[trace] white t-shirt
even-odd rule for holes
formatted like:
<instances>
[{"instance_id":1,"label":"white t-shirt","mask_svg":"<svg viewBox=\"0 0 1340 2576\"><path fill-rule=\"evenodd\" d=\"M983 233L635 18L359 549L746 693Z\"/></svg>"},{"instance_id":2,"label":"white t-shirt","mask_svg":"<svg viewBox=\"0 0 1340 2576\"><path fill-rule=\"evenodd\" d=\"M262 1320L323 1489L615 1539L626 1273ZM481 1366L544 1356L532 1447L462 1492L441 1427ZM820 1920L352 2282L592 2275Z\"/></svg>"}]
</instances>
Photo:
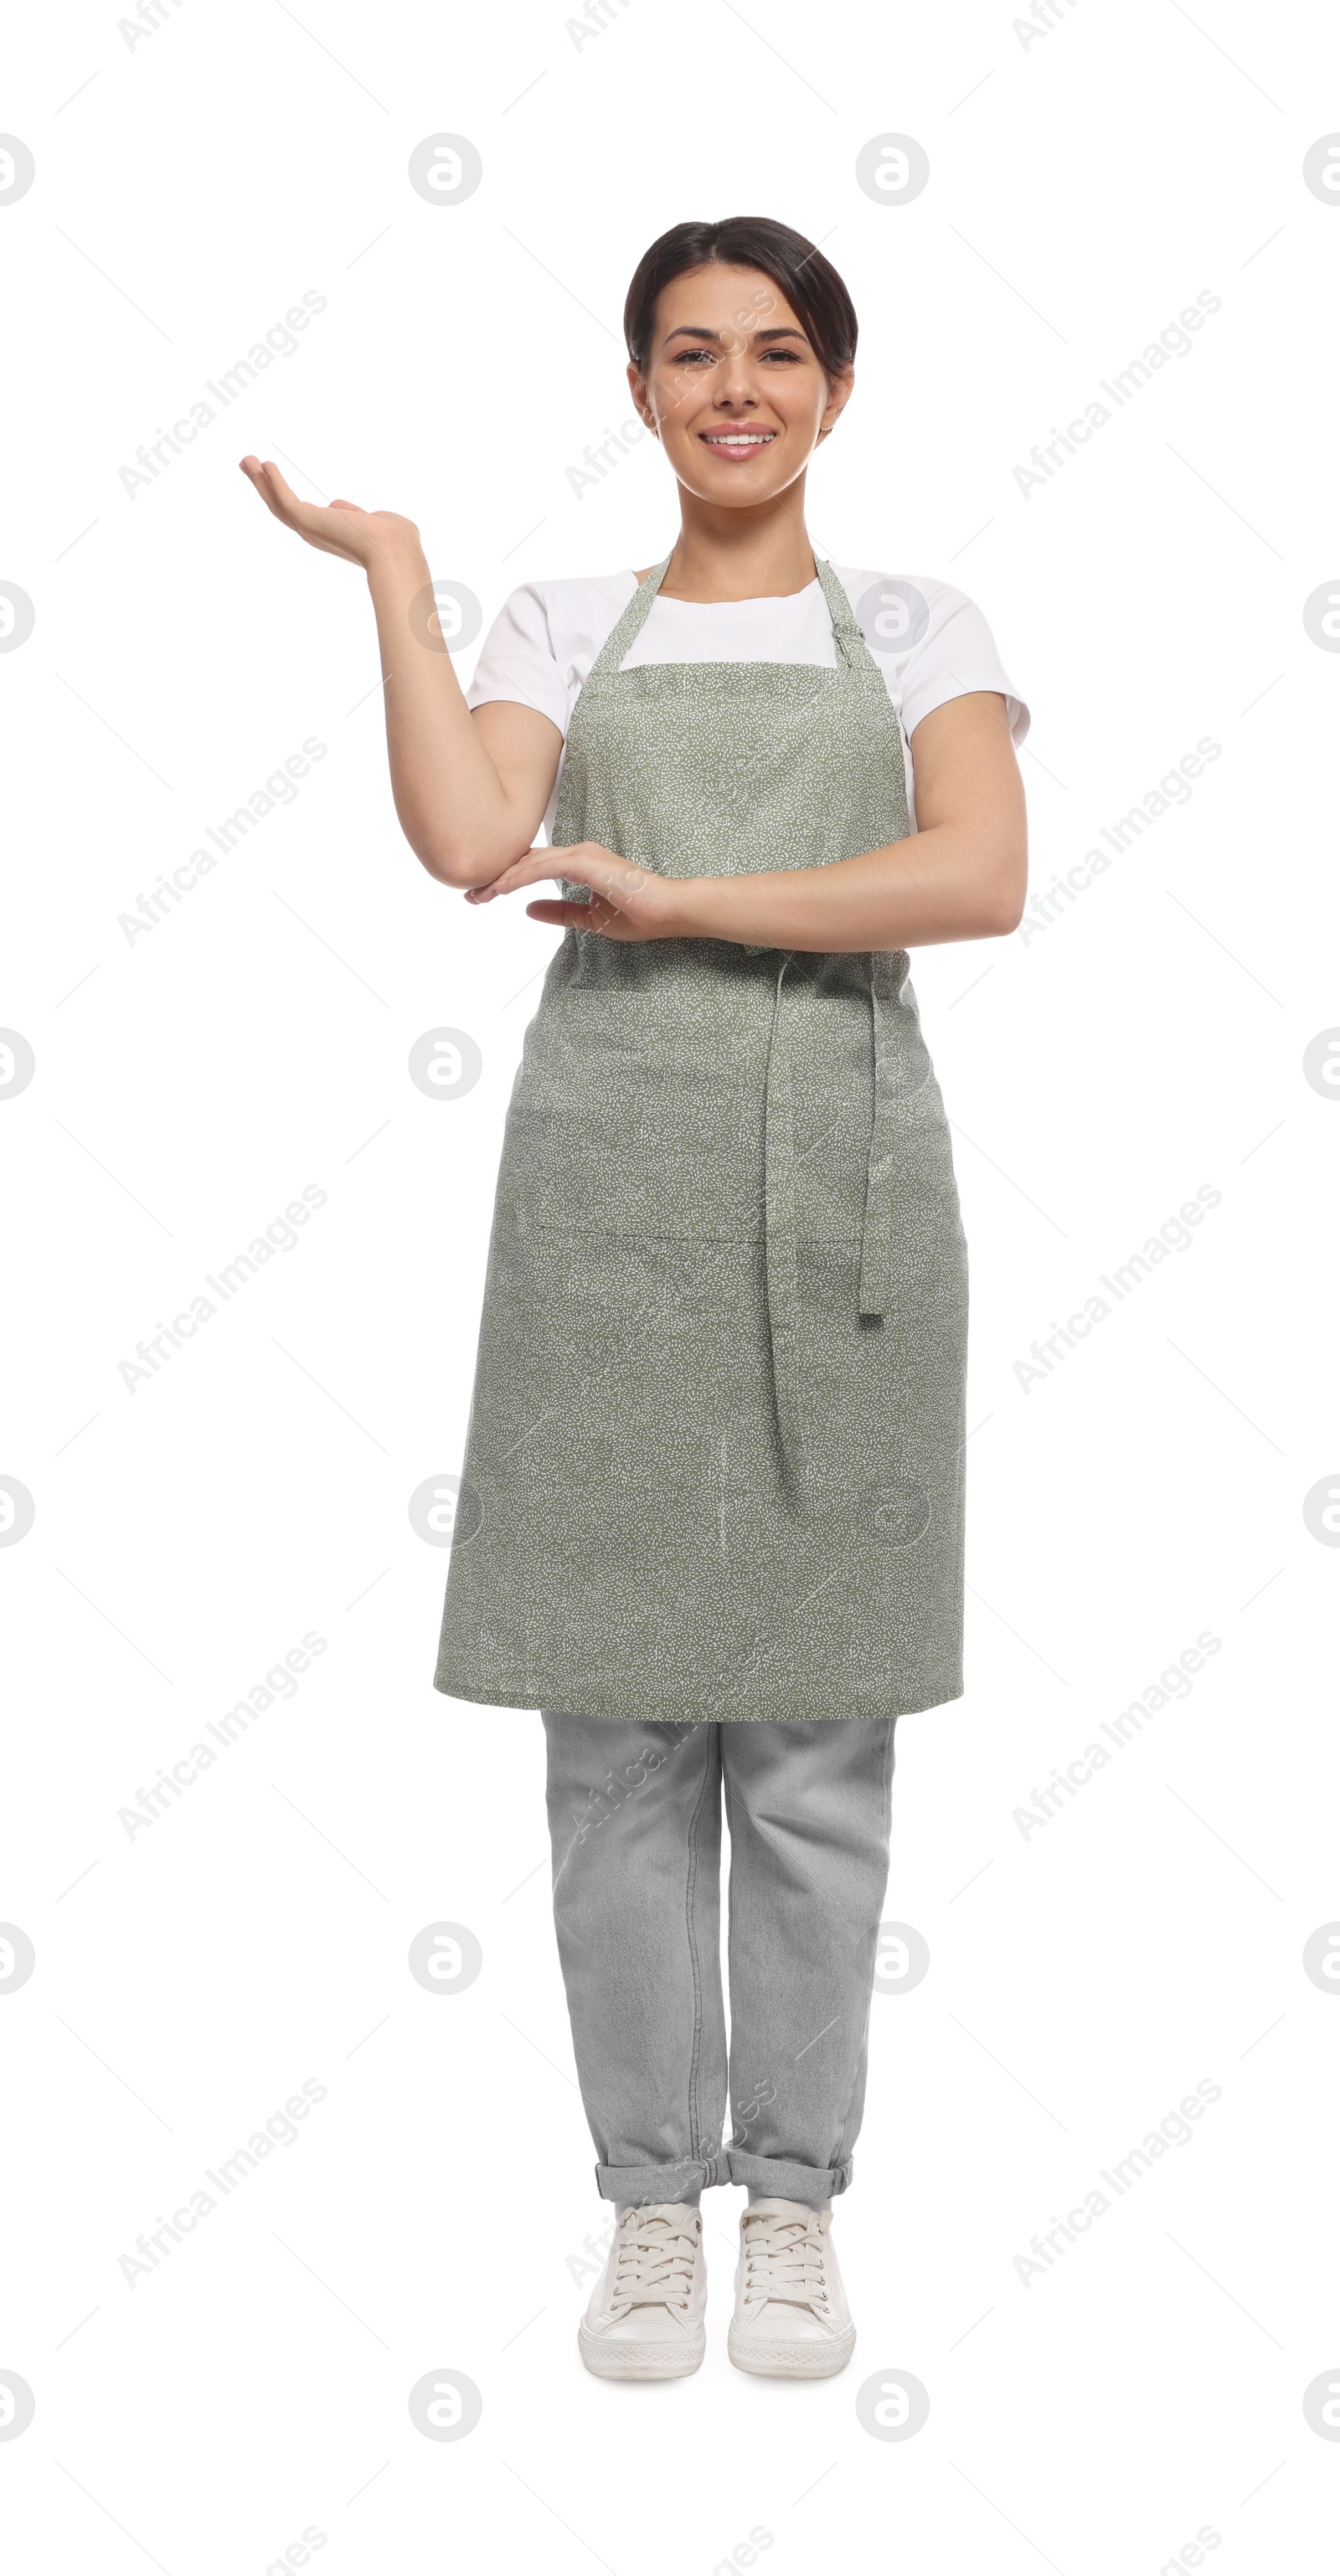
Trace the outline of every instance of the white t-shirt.
<instances>
[{"instance_id":1,"label":"white t-shirt","mask_svg":"<svg viewBox=\"0 0 1340 2576\"><path fill-rule=\"evenodd\" d=\"M1004 695L1013 739L1021 743L1029 728L1029 711L1004 670L986 619L963 592L931 576L892 576L834 566L901 719L910 819L916 828L910 736L925 715L958 695L986 689ZM566 737L573 704L596 656L637 588L636 575L630 570L590 577L530 582L511 592L487 633L467 695L471 708L496 699L522 703L546 715ZM657 594L623 665L626 669L655 662L764 661L834 666L836 658L828 603L818 579L790 596L717 603L687 602ZM546 838L552 828L558 793L557 779L544 824Z\"/></svg>"}]
</instances>

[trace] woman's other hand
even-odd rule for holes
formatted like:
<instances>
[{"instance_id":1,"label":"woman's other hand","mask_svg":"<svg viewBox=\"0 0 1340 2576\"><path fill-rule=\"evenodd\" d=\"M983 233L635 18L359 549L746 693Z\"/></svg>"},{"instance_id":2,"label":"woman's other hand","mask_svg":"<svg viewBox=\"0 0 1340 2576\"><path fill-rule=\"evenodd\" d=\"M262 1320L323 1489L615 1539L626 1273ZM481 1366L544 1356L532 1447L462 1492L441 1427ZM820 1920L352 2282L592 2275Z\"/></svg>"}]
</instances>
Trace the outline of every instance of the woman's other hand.
<instances>
[{"instance_id":1,"label":"woman's other hand","mask_svg":"<svg viewBox=\"0 0 1340 2576\"><path fill-rule=\"evenodd\" d=\"M590 887L590 903L569 899L541 899L527 904L527 916L557 926L587 930L618 941L640 942L686 935L686 896L691 880L667 879L641 868L595 843L583 843L557 849L531 847L490 882L467 889L466 901L479 905L539 881L561 877Z\"/></svg>"}]
</instances>

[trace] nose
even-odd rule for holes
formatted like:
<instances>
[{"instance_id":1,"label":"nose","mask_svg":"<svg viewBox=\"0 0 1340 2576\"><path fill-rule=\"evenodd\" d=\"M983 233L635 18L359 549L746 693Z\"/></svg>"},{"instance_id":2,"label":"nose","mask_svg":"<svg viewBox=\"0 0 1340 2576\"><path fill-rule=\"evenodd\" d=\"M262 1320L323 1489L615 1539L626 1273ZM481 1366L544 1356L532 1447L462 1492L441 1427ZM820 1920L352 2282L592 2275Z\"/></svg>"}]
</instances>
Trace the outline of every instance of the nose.
<instances>
[{"instance_id":1,"label":"nose","mask_svg":"<svg viewBox=\"0 0 1340 2576\"><path fill-rule=\"evenodd\" d=\"M715 397L717 407L732 409L757 408L759 398L755 386L753 367L745 341L739 334L730 334L725 341Z\"/></svg>"}]
</instances>

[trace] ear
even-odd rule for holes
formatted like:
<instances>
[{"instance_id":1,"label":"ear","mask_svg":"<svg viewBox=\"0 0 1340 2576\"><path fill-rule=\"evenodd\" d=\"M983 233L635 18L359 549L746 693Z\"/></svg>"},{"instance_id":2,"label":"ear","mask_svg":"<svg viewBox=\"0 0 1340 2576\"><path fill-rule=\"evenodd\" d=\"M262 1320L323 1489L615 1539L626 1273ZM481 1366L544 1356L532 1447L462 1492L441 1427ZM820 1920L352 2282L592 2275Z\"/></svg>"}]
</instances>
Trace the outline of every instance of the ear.
<instances>
[{"instance_id":1,"label":"ear","mask_svg":"<svg viewBox=\"0 0 1340 2576\"><path fill-rule=\"evenodd\" d=\"M852 393L854 386L854 367L850 365L829 377L829 399L820 428L820 436L827 435L835 425Z\"/></svg>"},{"instance_id":2,"label":"ear","mask_svg":"<svg viewBox=\"0 0 1340 2576\"><path fill-rule=\"evenodd\" d=\"M655 436L659 435L655 418L649 401L645 379L635 362L630 360L626 372L634 406L645 427Z\"/></svg>"}]
</instances>

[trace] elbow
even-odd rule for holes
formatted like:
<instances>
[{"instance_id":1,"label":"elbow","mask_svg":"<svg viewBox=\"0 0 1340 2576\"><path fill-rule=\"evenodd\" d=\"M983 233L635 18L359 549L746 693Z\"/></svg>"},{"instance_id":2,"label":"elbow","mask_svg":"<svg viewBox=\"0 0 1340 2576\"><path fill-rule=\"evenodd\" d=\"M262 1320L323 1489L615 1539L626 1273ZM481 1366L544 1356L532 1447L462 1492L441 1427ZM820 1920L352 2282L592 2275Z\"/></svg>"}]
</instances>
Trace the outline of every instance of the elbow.
<instances>
[{"instance_id":1,"label":"elbow","mask_svg":"<svg viewBox=\"0 0 1340 2576\"><path fill-rule=\"evenodd\" d=\"M443 887L464 890L487 882L491 872L487 862L478 856L462 852L458 849L415 840L410 843L425 872Z\"/></svg>"},{"instance_id":2,"label":"elbow","mask_svg":"<svg viewBox=\"0 0 1340 2576\"><path fill-rule=\"evenodd\" d=\"M531 833L512 829L490 841L478 832L464 839L443 836L438 829L426 826L411 832L402 820L402 828L423 868L437 882L447 888L465 890L490 884L503 870L525 855L532 845Z\"/></svg>"},{"instance_id":3,"label":"elbow","mask_svg":"<svg viewBox=\"0 0 1340 2576\"><path fill-rule=\"evenodd\" d=\"M997 895L989 908L989 916L985 925L986 935L996 937L1008 936L1018 929L1022 920L1025 906L1025 894L1023 889L1012 889Z\"/></svg>"},{"instance_id":4,"label":"elbow","mask_svg":"<svg viewBox=\"0 0 1340 2576\"><path fill-rule=\"evenodd\" d=\"M395 795L396 813L404 838L425 872L443 887L465 890L490 881L508 861L483 847L480 833L452 831L438 814L424 810L419 800L412 803Z\"/></svg>"},{"instance_id":5,"label":"elbow","mask_svg":"<svg viewBox=\"0 0 1340 2576\"><path fill-rule=\"evenodd\" d=\"M449 889L464 890L485 882L485 873L481 868L441 854L426 855L420 851L421 864L437 884Z\"/></svg>"},{"instance_id":6,"label":"elbow","mask_svg":"<svg viewBox=\"0 0 1340 2576\"><path fill-rule=\"evenodd\" d=\"M1005 936L1014 932L1022 921L1027 895L1027 860L1025 850L1021 847L1002 853L985 890L985 936Z\"/></svg>"}]
</instances>

